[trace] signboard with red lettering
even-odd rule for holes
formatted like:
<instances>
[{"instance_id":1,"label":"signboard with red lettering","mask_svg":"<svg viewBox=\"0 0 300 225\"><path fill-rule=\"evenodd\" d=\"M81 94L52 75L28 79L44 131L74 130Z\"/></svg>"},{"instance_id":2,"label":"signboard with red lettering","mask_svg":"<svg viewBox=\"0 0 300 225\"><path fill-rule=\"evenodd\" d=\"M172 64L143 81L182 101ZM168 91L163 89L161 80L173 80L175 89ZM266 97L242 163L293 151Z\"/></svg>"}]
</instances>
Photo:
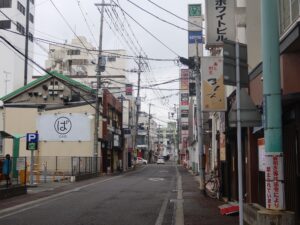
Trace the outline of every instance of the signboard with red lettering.
<instances>
[{"instance_id":1,"label":"signboard with red lettering","mask_svg":"<svg viewBox=\"0 0 300 225\"><path fill-rule=\"evenodd\" d=\"M223 41L228 39L231 40L236 40L235 29L235 0L206 0L206 14L207 20L206 24L207 34L206 42L207 48L217 46L223 45Z\"/></svg>"},{"instance_id":2,"label":"signboard with red lettering","mask_svg":"<svg viewBox=\"0 0 300 225\"><path fill-rule=\"evenodd\" d=\"M283 154L277 153L266 153L265 156L265 168L266 190L266 208L271 209L284 209L284 191L283 193L284 188L283 177L284 179L283 170Z\"/></svg>"},{"instance_id":3,"label":"signboard with red lettering","mask_svg":"<svg viewBox=\"0 0 300 225\"><path fill-rule=\"evenodd\" d=\"M227 103L226 99L225 86L223 82L223 61L222 57L217 56L212 56L210 57L201 57L201 72L202 70L201 77L202 81L201 82L201 89L202 111L212 111L214 112L219 111L227 111Z\"/></svg>"}]
</instances>

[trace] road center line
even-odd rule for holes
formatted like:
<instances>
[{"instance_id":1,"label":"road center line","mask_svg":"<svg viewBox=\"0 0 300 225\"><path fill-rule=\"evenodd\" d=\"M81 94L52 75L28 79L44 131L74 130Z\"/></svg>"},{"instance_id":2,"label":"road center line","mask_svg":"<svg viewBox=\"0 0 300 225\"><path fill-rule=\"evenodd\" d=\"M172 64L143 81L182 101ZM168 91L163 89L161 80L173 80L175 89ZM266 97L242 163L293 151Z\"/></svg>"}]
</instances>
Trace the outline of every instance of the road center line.
<instances>
[{"instance_id":1,"label":"road center line","mask_svg":"<svg viewBox=\"0 0 300 225\"><path fill-rule=\"evenodd\" d=\"M184 225L184 221L183 204L183 195L182 182L182 178L180 174L179 175L178 167L176 166L177 184L177 190L178 190L177 194L176 211L175 221L175 225Z\"/></svg>"}]
</instances>

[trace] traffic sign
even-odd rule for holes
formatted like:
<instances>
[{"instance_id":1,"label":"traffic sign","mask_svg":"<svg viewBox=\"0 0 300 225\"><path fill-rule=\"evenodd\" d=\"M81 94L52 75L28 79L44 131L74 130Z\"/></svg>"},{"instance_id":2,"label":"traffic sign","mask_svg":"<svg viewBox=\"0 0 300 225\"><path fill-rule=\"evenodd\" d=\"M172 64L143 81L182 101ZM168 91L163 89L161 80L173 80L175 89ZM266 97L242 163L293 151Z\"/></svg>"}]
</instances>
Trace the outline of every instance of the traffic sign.
<instances>
[{"instance_id":1,"label":"traffic sign","mask_svg":"<svg viewBox=\"0 0 300 225\"><path fill-rule=\"evenodd\" d=\"M38 148L38 141L39 137L38 133L27 133L26 138L26 149L29 150L37 150Z\"/></svg>"}]
</instances>

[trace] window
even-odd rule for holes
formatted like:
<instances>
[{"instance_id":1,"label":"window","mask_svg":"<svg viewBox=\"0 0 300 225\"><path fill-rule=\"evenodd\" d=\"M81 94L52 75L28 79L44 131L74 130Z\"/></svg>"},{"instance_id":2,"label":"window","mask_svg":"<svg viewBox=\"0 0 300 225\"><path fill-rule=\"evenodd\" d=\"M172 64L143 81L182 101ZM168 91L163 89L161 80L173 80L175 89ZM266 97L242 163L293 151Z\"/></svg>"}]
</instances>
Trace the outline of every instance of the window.
<instances>
[{"instance_id":1,"label":"window","mask_svg":"<svg viewBox=\"0 0 300 225\"><path fill-rule=\"evenodd\" d=\"M0 8L11 8L12 4L12 1L10 0L0 0Z\"/></svg>"},{"instance_id":2,"label":"window","mask_svg":"<svg viewBox=\"0 0 300 225\"><path fill-rule=\"evenodd\" d=\"M25 15L25 7L18 1L17 5L17 9L24 15Z\"/></svg>"},{"instance_id":3,"label":"window","mask_svg":"<svg viewBox=\"0 0 300 225\"><path fill-rule=\"evenodd\" d=\"M1 20L0 23L0 29L10 29L11 27L11 21L9 20Z\"/></svg>"},{"instance_id":4,"label":"window","mask_svg":"<svg viewBox=\"0 0 300 225\"><path fill-rule=\"evenodd\" d=\"M108 62L115 62L116 60L116 56L108 56L107 59Z\"/></svg>"},{"instance_id":5,"label":"window","mask_svg":"<svg viewBox=\"0 0 300 225\"><path fill-rule=\"evenodd\" d=\"M80 50L68 50L67 53L67 55L80 55Z\"/></svg>"},{"instance_id":6,"label":"window","mask_svg":"<svg viewBox=\"0 0 300 225\"><path fill-rule=\"evenodd\" d=\"M30 12L29 17L30 22L34 23L34 17Z\"/></svg>"},{"instance_id":7,"label":"window","mask_svg":"<svg viewBox=\"0 0 300 225\"><path fill-rule=\"evenodd\" d=\"M19 23L17 21L17 32L18 30L21 34L25 34L25 30L24 26L23 26Z\"/></svg>"}]
</instances>

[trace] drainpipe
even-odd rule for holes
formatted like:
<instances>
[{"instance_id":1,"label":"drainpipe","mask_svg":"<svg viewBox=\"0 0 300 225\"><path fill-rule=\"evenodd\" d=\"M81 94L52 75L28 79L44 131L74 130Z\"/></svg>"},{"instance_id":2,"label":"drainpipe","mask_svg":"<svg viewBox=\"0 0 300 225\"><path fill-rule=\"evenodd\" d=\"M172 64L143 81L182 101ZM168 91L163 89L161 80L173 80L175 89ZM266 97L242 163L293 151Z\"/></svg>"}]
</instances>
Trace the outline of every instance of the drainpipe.
<instances>
[{"instance_id":1,"label":"drainpipe","mask_svg":"<svg viewBox=\"0 0 300 225\"><path fill-rule=\"evenodd\" d=\"M266 193L266 208L276 210L285 210L284 191L284 179L282 139L282 123L281 92L280 69L279 35L279 30L278 1L272 0L263 0L261 3L261 10L262 26L261 30L262 36L263 75L264 114L265 155L265 171Z\"/></svg>"}]
</instances>

